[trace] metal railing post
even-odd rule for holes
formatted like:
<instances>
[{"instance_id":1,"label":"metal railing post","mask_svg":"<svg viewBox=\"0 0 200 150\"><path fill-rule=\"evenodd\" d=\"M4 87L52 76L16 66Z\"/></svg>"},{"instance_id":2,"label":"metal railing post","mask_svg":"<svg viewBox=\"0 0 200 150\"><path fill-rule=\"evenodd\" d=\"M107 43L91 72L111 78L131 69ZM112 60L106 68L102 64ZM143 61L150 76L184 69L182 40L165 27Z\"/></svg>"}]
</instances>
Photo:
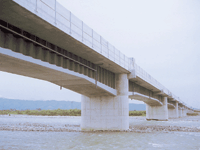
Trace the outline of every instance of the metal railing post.
<instances>
[{"instance_id":1,"label":"metal railing post","mask_svg":"<svg viewBox=\"0 0 200 150\"><path fill-rule=\"evenodd\" d=\"M115 47L113 45L114 53L114 63L115 61Z\"/></svg>"},{"instance_id":2,"label":"metal railing post","mask_svg":"<svg viewBox=\"0 0 200 150\"><path fill-rule=\"evenodd\" d=\"M70 21L69 19L70 23L70 35L71 33L71 10L70 13L70 19L69 17Z\"/></svg>"},{"instance_id":3,"label":"metal railing post","mask_svg":"<svg viewBox=\"0 0 200 150\"><path fill-rule=\"evenodd\" d=\"M82 43L83 41L83 20L82 22Z\"/></svg>"},{"instance_id":4,"label":"metal railing post","mask_svg":"<svg viewBox=\"0 0 200 150\"><path fill-rule=\"evenodd\" d=\"M100 35L100 39L101 49L101 54L102 52L102 37Z\"/></svg>"},{"instance_id":5,"label":"metal railing post","mask_svg":"<svg viewBox=\"0 0 200 150\"><path fill-rule=\"evenodd\" d=\"M57 8L56 7L57 1L55 0L55 23L56 25L56 20L57 10L56 12Z\"/></svg>"},{"instance_id":6,"label":"metal railing post","mask_svg":"<svg viewBox=\"0 0 200 150\"><path fill-rule=\"evenodd\" d=\"M109 59L109 48L108 44L109 44L107 40L107 45L108 57Z\"/></svg>"},{"instance_id":7,"label":"metal railing post","mask_svg":"<svg viewBox=\"0 0 200 150\"><path fill-rule=\"evenodd\" d=\"M37 10L38 0L36 0L36 4L35 11L38 12Z\"/></svg>"},{"instance_id":8,"label":"metal railing post","mask_svg":"<svg viewBox=\"0 0 200 150\"><path fill-rule=\"evenodd\" d=\"M93 28L92 30L92 49L93 47Z\"/></svg>"},{"instance_id":9,"label":"metal railing post","mask_svg":"<svg viewBox=\"0 0 200 150\"><path fill-rule=\"evenodd\" d=\"M125 54L124 57L124 68L126 64L125 59Z\"/></svg>"},{"instance_id":10,"label":"metal railing post","mask_svg":"<svg viewBox=\"0 0 200 150\"><path fill-rule=\"evenodd\" d=\"M121 52L119 52L119 65L121 65L120 61L121 63L120 59L120 56Z\"/></svg>"}]
</instances>

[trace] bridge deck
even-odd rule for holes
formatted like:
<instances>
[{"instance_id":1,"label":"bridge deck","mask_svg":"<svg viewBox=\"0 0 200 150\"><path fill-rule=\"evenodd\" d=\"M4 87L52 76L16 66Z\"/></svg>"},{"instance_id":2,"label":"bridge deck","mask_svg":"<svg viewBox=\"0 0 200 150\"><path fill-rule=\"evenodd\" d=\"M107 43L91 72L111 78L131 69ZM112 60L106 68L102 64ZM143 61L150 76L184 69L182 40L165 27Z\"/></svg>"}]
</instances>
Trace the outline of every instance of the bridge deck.
<instances>
[{"instance_id":1,"label":"bridge deck","mask_svg":"<svg viewBox=\"0 0 200 150\"><path fill-rule=\"evenodd\" d=\"M83 23L83 29L82 26L82 21L77 18L70 12L58 3L57 4L57 21L55 24L54 18L52 22L52 18L52 11L54 15L55 13L54 7L51 9L50 3L47 4L40 0L37 1L38 2L37 7L38 5L37 11L35 11L36 1L30 0L24 1L19 0L15 0L15 2L11 0L1 0L0 8L2 13L0 15L0 19L1 19L13 25L18 27L23 30L27 31L43 39L68 51L89 61L115 73L128 73L129 71L128 64L130 63L130 59L123 54L112 46L105 40L91 29L87 25ZM99 47L95 47L95 41L97 41L96 45ZM81 27L79 29L79 23L81 23ZM98 35L99 39L95 39ZM51 2L50 0L45 2ZM62 13L65 12L65 14Z\"/></svg>"}]
</instances>

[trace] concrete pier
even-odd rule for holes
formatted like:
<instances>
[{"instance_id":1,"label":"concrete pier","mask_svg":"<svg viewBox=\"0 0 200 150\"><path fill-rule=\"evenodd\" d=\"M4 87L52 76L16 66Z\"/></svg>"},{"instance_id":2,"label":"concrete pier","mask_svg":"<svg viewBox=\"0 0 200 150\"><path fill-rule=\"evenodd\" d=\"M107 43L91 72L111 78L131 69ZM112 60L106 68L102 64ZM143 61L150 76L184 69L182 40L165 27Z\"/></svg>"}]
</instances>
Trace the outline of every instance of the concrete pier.
<instances>
[{"instance_id":1,"label":"concrete pier","mask_svg":"<svg viewBox=\"0 0 200 150\"><path fill-rule=\"evenodd\" d=\"M161 106L151 106L147 104L146 105L146 119L149 120L154 120L167 121L168 119L168 108L167 101L167 97L163 97L162 101L163 105Z\"/></svg>"},{"instance_id":2,"label":"concrete pier","mask_svg":"<svg viewBox=\"0 0 200 150\"><path fill-rule=\"evenodd\" d=\"M188 116L187 115L187 109L185 108L183 108L182 113L182 117Z\"/></svg>"},{"instance_id":3,"label":"concrete pier","mask_svg":"<svg viewBox=\"0 0 200 150\"><path fill-rule=\"evenodd\" d=\"M179 107L179 118L183 117L182 116L182 108Z\"/></svg>"},{"instance_id":4,"label":"concrete pier","mask_svg":"<svg viewBox=\"0 0 200 150\"><path fill-rule=\"evenodd\" d=\"M169 119L172 119L172 118L178 118L179 117L179 112L178 112L178 103L177 102L172 102L168 104L171 105L171 107L168 107L168 117L169 117ZM172 107L173 106L173 107Z\"/></svg>"},{"instance_id":5,"label":"concrete pier","mask_svg":"<svg viewBox=\"0 0 200 150\"><path fill-rule=\"evenodd\" d=\"M179 116L178 103L177 101L175 104L176 116L177 119Z\"/></svg>"},{"instance_id":6,"label":"concrete pier","mask_svg":"<svg viewBox=\"0 0 200 150\"><path fill-rule=\"evenodd\" d=\"M176 118L177 118L176 109L172 108L169 108L168 111L168 115L169 119Z\"/></svg>"},{"instance_id":7,"label":"concrete pier","mask_svg":"<svg viewBox=\"0 0 200 150\"><path fill-rule=\"evenodd\" d=\"M87 97L82 95L81 104L81 130L87 131L100 130L128 130L129 128L129 111L128 90L128 83L127 74L118 74L116 78L116 82L117 96L101 96L95 97L97 96L91 97Z\"/></svg>"}]
</instances>

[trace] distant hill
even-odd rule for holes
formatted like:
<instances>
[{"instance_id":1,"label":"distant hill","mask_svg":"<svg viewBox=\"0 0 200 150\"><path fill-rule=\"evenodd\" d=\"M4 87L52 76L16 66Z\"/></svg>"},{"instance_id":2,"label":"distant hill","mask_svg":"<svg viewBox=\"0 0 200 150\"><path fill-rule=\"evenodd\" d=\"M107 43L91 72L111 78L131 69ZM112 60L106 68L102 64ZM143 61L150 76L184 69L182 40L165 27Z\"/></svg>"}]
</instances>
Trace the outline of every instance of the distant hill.
<instances>
[{"instance_id":1,"label":"distant hill","mask_svg":"<svg viewBox=\"0 0 200 150\"><path fill-rule=\"evenodd\" d=\"M31 110L39 109L39 108L43 110L43 109L47 110L47 109L51 110L60 108L61 109L81 109L81 102L69 101L60 101L52 100L44 101L40 100L35 101L31 100L22 100L12 99L0 98L0 110L7 110L11 109L22 110L30 109ZM144 104L136 104L130 103L129 106L129 110L146 110L146 105Z\"/></svg>"},{"instance_id":2,"label":"distant hill","mask_svg":"<svg viewBox=\"0 0 200 150\"><path fill-rule=\"evenodd\" d=\"M130 112L132 110L138 110L139 111L146 110L146 104L141 104L129 103L129 108Z\"/></svg>"}]
</instances>

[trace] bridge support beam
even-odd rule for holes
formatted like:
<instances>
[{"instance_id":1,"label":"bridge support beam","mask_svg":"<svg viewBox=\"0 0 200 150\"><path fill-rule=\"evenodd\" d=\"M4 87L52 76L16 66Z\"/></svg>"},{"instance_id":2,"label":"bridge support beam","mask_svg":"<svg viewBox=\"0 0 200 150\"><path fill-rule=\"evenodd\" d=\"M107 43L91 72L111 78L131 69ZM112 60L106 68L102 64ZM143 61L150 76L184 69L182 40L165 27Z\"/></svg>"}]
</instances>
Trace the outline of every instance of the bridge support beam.
<instances>
[{"instance_id":1,"label":"bridge support beam","mask_svg":"<svg viewBox=\"0 0 200 150\"><path fill-rule=\"evenodd\" d=\"M117 96L101 96L87 97L82 95L81 104L81 130L85 131L104 130L128 130L129 128L129 111L128 90L128 83L127 74L118 74L116 77L116 82Z\"/></svg>"},{"instance_id":2,"label":"bridge support beam","mask_svg":"<svg viewBox=\"0 0 200 150\"><path fill-rule=\"evenodd\" d=\"M167 101L167 97L164 97L162 101L163 101L163 105L161 106L151 106L147 104L146 105L146 114L147 112L146 116L146 119L149 120L154 120L167 121L168 119L168 108Z\"/></svg>"}]
</instances>

